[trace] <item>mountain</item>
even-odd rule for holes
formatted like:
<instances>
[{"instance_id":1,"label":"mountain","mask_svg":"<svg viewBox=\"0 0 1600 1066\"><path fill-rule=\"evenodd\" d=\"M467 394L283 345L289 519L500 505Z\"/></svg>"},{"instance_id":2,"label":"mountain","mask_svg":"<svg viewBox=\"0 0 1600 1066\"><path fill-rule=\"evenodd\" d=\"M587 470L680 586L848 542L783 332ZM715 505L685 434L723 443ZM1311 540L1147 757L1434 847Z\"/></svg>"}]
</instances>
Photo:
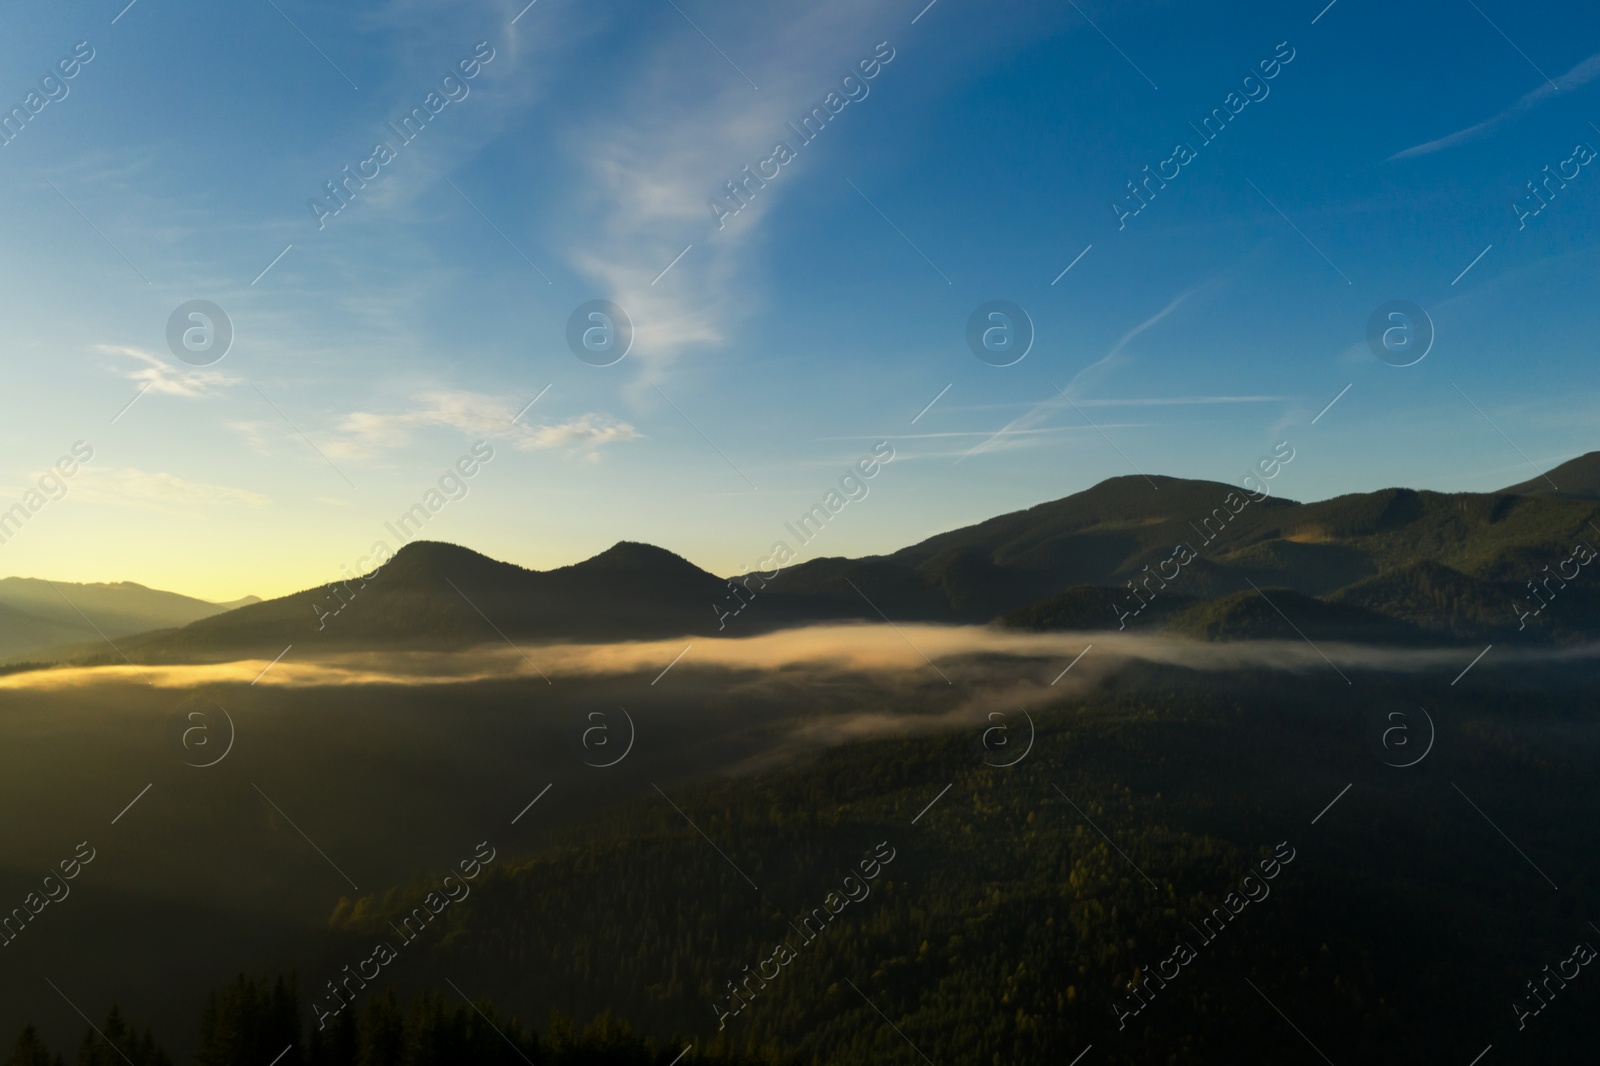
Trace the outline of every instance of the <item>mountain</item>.
<instances>
[{"instance_id":1,"label":"mountain","mask_svg":"<svg viewBox=\"0 0 1600 1066\"><path fill-rule=\"evenodd\" d=\"M1563 495L1592 500L1600 499L1600 452L1590 452L1557 466L1545 474L1502 490L1502 494L1525 495Z\"/></svg>"},{"instance_id":2,"label":"mountain","mask_svg":"<svg viewBox=\"0 0 1600 1066\"><path fill-rule=\"evenodd\" d=\"M717 631L711 604L727 592L723 581L667 550L625 541L592 558L570 566L542 572L499 561L450 543L417 541L404 546L378 570L363 577L264 601L179 629L150 634L122 645L124 652L152 661L239 654L272 654L291 642L309 648L377 648L460 647L505 639L550 641L647 639Z\"/></svg>"},{"instance_id":3,"label":"mountain","mask_svg":"<svg viewBox=\"0 0 1600 1066\"><path fill-rule=\"evenodd\" d=\"M0 580L0 660L66 645L91 642L102 643L102 635L113 639L150 630L184 625L260 601L254 596L227 603L213 603L128 582L84 584L12 577Z\"/></svg>"},{"instance_id":4,"label":"mountain","mask_svg":"<svg viewBox=\"0 0 1600 1066\"><path fill-rule=\"evenodd\" d=\"M825 612L847 617L875 616L863 602L863 593L894 619L982 622L1079 585L1119 585L1143 566L1167 557L1176 543L1199 536L1191 523L1201 523L1240 491L1227 484L1162 477L1129 476L1109 479L1083 492L933 537L889 555L862 559L822 558L790 568L773 585L775 603L803 613ZM1203 566L1186 592L1191 595L1212 595L1244 586L1244 580ZM1252 525L1293 504L1269 497L1238 515Z\"/></svg>"},{"instance_id":5,"label":"mountain","mask_svg":"<svg viewBox=\"0 0 1600 1066\"><path fill-rule=\"evenodd\" d=\"M1163 628L1211 640L1293 636L1296 627L1314 638L1444 643L1519 635L1532 640L1568 642L1600 638L1600 581L1591 588L1575 545L1600 542L1597 501L1575 492L1441 493L1396 487L1305 503L1269 495L1270 480L1252 492L1220 482L1131 475L1109 479L1083 492L937 535L890 554L854 559L825 556L774 571L724 580L661 548L625 541L584 562L548 571L531 570L440 542L414 541L373 574L228 611L189 600L212 617L169 621L167 629L118 642L123 653L153 661L274 654L290 643L329 648L452 648L505 639L610 641L704 635L744 636L809 622L878 620L1000 624L1031 629ZM1551 471L1563 488L1583 488L1585 471L1600 479L1600 452ZM32 622L36 644L57 642L73 619L57 610ZM172 595L132 586L81 586L142 592L144 602ZM133 632L138 619L118 616L119 632Z\"/></svg>"},{"instance_id":6,"label":"mountain","mask_svg":"<svg viewBox=\"0 0 1600 1066\"><path fill-rule=\"evenodd\" d=\"M93 636L91 628L80 624L76 626L31 614L0 602L0 656L8 657L57 646L73 644L83 640L85 631Z\"/></svg>"},{"instance_id":7,"label":"mountain","mask_svg":"<svg viewBox=\"0 0 1600 1066\"><path fill-rule=\"evenodd\" d=\"M983 622L993 619L1028 628L1114 628L1143 602L1150 604L1130 626L1163 623L1215 635L1257 632L1238 618L1203 613L1174 617L1194 604L1275 587L1389 620L1384 638L1456 640L1519 630L1519 610L1538 609L1527 583L1545 579L1566 561L1570 586L1543 616L1541 636L1565 639L1600 634L1600 606L1571 574L1574 544L1600 544L1595 503L1571 495L1449 494L1395 488L1307 503L1246 493L1223 483L1136 476L1111 479L1081 493L934 537L889 555L860 559L822 558L790 568L771 584L771 611L875 618L868 601L894 620ZM1317 609L1329 632L1360 630L1359 615L1345 612L1337 619Z\"/></svg>"}]
</instances>

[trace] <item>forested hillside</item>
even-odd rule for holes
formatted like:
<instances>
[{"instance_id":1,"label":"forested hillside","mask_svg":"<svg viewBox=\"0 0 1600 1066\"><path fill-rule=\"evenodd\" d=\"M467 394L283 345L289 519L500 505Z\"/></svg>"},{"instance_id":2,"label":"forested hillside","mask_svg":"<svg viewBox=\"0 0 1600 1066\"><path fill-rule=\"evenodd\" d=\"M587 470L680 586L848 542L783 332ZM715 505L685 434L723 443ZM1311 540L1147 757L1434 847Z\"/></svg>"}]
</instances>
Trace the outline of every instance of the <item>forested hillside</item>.
<instances>
[{"instance_id":1,"label":"forested hillside","mask_svg":"<svg viewBox=\"0 0 1600 1066\"><path fill-rule=\"evenodd\" d=\"M1263 1061L1297 1061L1307 1050L1259 993L1263 993L1336 1061L1461 1061L1517 1031L1510 1006L1527 978L1589 933L1583 901L1600 885L1593 819L1548 821L1541 810L1586 811L1600 796L1591 770L1598 743L1592 715L1568 708L1572 694L1438 698L1357 678L1357 688L1282 681L1245 690L1193 682L1137 697L1105 696L1039 713L1033 751L1009 768L1025 737L1020 714L1006 755L985 732L853 746L783 773L701 786L649 804L586 827L554 851L488 873L419 971L461 975L499 1002L582 1015L610 1009L654 1032L688 1031L706 1046L780 1051L786 1063L922 1062L912 1044L940 1066L1058 1062L1093 1042L1097 1062L1213 1062L1243 1052ZM1431 758L1403 771L1373 756L1373 715L1425 699L1440 730ZM1592 988L1553 1008L1528 1041L1544 1062L1587 1062ZM399 891L341 903L332 923L354 950L384 937L421 894ZM1144 1010L1128 986L1170 962L1180 942L1196 954L1161 991L1143 982ZM1471 794L1562 887L1556 893L1463 797ZM798 926L815 910L820 936Z\"/></svg>"}]
</instances>

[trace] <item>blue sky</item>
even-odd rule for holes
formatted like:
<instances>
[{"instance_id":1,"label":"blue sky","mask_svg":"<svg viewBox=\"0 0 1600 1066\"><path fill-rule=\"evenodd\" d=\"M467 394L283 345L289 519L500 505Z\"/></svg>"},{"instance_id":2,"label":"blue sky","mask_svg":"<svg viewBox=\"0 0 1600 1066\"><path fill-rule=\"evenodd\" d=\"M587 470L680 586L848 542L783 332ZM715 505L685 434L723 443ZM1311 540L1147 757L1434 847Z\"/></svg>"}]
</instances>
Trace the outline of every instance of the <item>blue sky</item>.
<instances>
[{"instance_id":1,"label":"blue sky","mask_svg":"<svg viewBox=\"0 0 1600 1066\"><path fill-rule=\"evenodd\" d=\"M1487 491L1572 456L1595 448L1598 167L1570 161L1578 144L1600 145L1600 10L1567 3L1533 10L1495 0L1380 6L1364 0L1303 4L869 2L829 0L789 11L691 0L384 3L138 1L70 3L0 12L0 104L11 109L82 40L95 55L1 152L0 509L12 505L76 439L91 443L95 457L0 550L0 574L142 582L211 598L279 594L335 578L356 560L480 438L496 453L426 532L538 569L573 562L623 539L650 540L724 574L752 563L877 440L892 440L896 458L812 547L813 554L868 554L1137 471L1235 481L1280 439L1297 449L1277 491L1302 500L1393 485ZM627 358L596 368L567 350L567 316L594 298L621 304L637 329ZM237 333L227 357L203 368L175 359L164 334L174 308L199 298L221 305ZM1425 307L1438 337L1420 364L1388 366L1366 346L1368 316L1392 299ZM994 298L1025 308L1037 338L1021 363L992 367L967 349L967 317ZM390 130L483 41L494 54L408 145ZM796 156L721 229L708 201L787 140ZM864 58L894 54L807 146L789 131ZM384 141L395 156L321 228L307 203ZM1121 228L1111 203L1182 141L1195 156ZM1577 174L1520 227L1514 205L1548 167ZM1238 112L1209 144L1192 128L1233 94ZM1293 52L1263 85L1257 64Z\"/></svg>"}]
</instances>

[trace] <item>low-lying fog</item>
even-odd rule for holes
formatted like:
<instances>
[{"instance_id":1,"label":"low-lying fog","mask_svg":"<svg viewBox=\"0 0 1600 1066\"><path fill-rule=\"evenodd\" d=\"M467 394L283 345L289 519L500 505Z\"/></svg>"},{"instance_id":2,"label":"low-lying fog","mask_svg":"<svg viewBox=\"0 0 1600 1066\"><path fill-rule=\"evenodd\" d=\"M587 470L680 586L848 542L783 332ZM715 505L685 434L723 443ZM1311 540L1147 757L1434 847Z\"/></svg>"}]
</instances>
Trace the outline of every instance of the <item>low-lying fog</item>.
<instances>
[{"instance_id":1,"label":"low-lying fog","mask_svg":"<svg viewBox=\"0 0 1600 1066\"><path fill-rule=\"evenodd\" d=\"M1074 668L1073 675L1097 677L1119 665L1133 660L1201 671L1266 670L1300 672L1331 669L1418 673L1460 670L1480 648L1401 649L1355 644L1277 640L1219 643L1137 632L1019 633L979 626L849 624L799 628L751 637L589 644L489 644L462 652L347 652L320 655L312 648L292 648L276 664L269 658L200 665L121 665L36 671L0 677L0 689L53 690L129 680L166 688L191 688L208 684L241 682L272 687L380 684L441 684L520 678L555 680L675 670L679 675L700 668L764 671L809 668L838 673L931 673L940 683L976 685L1004 679L1021 683L1037 669L1022 663L1001 672L979 662L986 657L1068 663L1092 644L1093 652ZM1561 661L1596 657L1597 648L1542 649L1531 648L1499 650L1495 661Z\"/></svg>"}]
</instances>

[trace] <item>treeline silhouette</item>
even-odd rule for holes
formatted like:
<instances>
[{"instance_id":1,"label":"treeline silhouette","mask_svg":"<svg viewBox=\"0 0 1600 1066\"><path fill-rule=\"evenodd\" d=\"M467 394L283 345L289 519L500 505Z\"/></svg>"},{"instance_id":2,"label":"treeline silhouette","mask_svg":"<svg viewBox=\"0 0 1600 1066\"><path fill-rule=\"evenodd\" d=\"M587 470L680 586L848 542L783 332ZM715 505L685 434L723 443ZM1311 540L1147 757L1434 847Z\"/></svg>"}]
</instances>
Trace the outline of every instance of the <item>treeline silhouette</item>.
<instances>
[{"instance_id":1,"label":"treeline silhouette","mask_svg":"<svg viewBox=\"0 0 1600 1066\"><path fill-rule=\"evenodd\" d=\"M511 1017L497 1015L494 1006L438 991L422 992L404 1005L390 988L374 993L355 1009L342 1012L323 1029L306 1023L295 977L258 978L241 975L223 988L209 993L202 1015L195 1066L654 1066L711 1062L720 1066L769 1066L771 1058L687 1047L688 1041L657 1043L638 1034L628 1024L604 1015L583 1027L555 1013L542 1034ZM99 1029L87 1028L74 1061L77 1066L172 1066L172 1061L147 1030L136 1029L114 1005ZM66 1066L62 1055L48 1046L31 1023L19 1035L5 1066Z\"/></svg>"}]
</instances>

